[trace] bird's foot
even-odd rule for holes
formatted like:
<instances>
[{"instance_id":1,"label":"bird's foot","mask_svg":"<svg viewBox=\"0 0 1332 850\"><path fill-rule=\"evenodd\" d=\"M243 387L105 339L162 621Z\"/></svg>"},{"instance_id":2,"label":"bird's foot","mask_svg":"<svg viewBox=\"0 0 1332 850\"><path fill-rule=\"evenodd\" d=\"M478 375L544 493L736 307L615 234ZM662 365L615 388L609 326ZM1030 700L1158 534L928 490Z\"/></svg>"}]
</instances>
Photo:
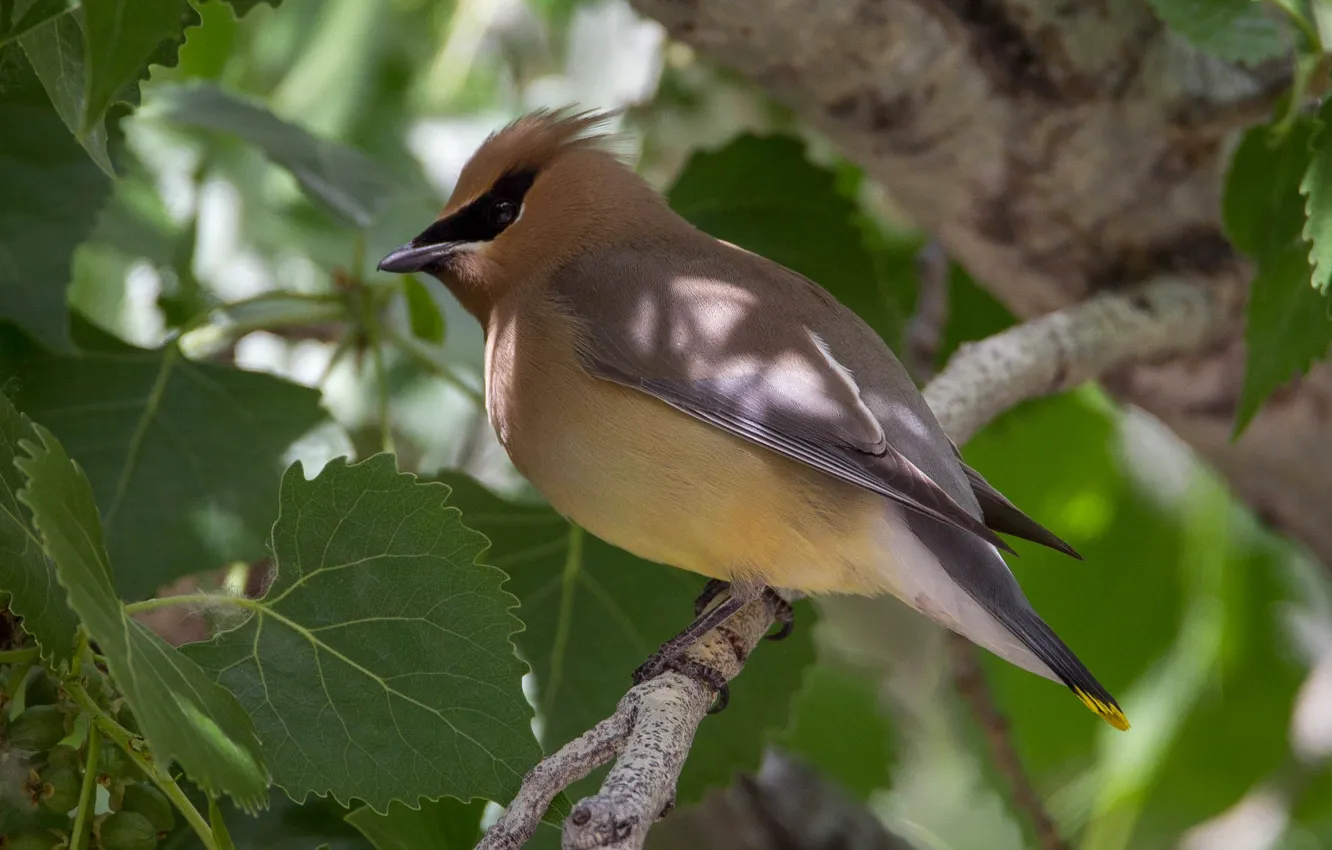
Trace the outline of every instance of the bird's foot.
<instances>
[{"instance_id":1,"label":"bird's foot","mask_svg":"<svg viewBox=\"0 0 1332 850\"><path fill-rule=\"evenodd\" d=\"M794 627L794 613L792 605L772 588L765 588L763 595L770 608L779 627L778 631L766 636L766 640L779 641L789 637ZM705 609L723 592L730 588L730 583L719 579L710 579L694 603L694 612L696 617L701 616Z\"/></svg>"},{"instance_id":2,"label":"bird's foot","mask_svg":"<svg viewBox=\"0 0 1332 850\"><path fill-rule=\"evenodd\" d=\"M694 614L698 618L718 595L730 588L730 583L719 579L709 579L703 590L694 602Z\"/></svg>"},{"instance_id":3,"label":"bird's foot","mask_svg":"<svg viewBox=\"0 0 1332 850\"><path fill-rule=\"evenodd\" d=\"M780 641L790 636L794 627L794 611L792 605L772 588L764 588L764 599L768 604L779 627L778 631L765 636L766 641Z\"/></svg>"},{"instance_id":4,"label":"bird's foot","mask_svg":"<svg viewBox=\"0 0 1332 850\"><path fill-rule=\"evenodd\" d=\"M673 656L660 649L634 671L633 680L636 685L653 679L668 671L672 671L701 682L715 690L716 696L709 710L710 715L725 710L729 702L729 687L726 677L718 670L700 662L677 655Z\"/></svg>"}]
</instances>

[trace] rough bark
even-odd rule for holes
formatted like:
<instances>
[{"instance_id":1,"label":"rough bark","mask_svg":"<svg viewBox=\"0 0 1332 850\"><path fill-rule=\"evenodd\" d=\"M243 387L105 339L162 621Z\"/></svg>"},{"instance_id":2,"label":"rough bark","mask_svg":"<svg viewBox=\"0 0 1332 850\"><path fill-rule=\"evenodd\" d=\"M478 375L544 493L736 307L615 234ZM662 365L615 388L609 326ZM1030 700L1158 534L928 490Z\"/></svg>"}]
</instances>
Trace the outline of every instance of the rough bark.
<instances>
[{"instance_id":1,"label":"rough bark","mask_svg":"<svg viewBox=\"0 0 1332 850\"><path fill-rule=\"evenodd\" d=\"M1217 467L1260 516L1302 541L1332 565L1332 529L1324 508L1332 499L1332 368L1325 366L1273 397L1238 443L1229 440L1243 367L1242 312L1250 270L1228 245L1220 224L1220 188L1237 133L1245 124L1262 119L1287 82L1283 63L1256 69L1239 68L1198 53L1163 27L1143 0L631 0L634 6L715 62L744 74L797 112L888 189L894 200L1014 312L1027 319L1164 273L1194 279L1213 289L1230 317L1226 333L1191 352L1119 370L1103 381L1118 398L1155 414Z\"/></svg>"}]
</instances>

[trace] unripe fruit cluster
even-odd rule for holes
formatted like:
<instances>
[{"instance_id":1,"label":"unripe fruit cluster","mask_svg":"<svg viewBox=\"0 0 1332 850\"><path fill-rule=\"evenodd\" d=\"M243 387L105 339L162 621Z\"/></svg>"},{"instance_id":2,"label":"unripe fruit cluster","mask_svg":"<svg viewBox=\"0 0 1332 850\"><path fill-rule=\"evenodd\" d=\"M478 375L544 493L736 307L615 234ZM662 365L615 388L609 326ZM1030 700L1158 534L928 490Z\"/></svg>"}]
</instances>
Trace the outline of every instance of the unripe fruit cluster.
<instances>
[{"instance_id":1,"label":"unripe fruit cluster","mask_svg":"<svg viewBox=\"0 0 1332 850\"><path fill-rule=\"evenodd\" d=\"M18 777L23 799L31 806L27 815L13 821L23 825L0 835L0 850L60 850L69 846L73 821L80 798L87 759L86 736L74 734L80 709L61 691L58 680L39 667L26 675L0 667L0 689L8 683L15 694L0 692L0 782L7 776ZM152 850L175 826L174 808L122 749L104 738L95 769L95 781L109 792L111 811L92 819L91 843L85 838L84 846L99 850ZM110 683L94 671L85 687L101 704L108 702ZM112 712L120 726L138 735L138 725L127 705L121 704ZM11 718L14 701L22 694L22 710ZM5 829L5 818L0 816L0 829ZM113 708L120 700L109 700Z\"/></svg>"}]
</instances>

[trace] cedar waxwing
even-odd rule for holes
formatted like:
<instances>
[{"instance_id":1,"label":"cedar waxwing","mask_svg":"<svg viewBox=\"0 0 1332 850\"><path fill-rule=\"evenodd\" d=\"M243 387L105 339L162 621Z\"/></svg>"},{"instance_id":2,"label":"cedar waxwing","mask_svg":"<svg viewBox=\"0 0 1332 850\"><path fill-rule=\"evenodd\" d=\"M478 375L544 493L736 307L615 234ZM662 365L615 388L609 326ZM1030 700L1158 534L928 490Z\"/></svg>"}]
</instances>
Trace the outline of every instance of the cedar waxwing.
<instances>
[{"instance_id":1,"label":"cedar waxwing","mask_svg":"<svg viewBox=\"0 0 1332 850\"><path fill-rule=\"evenodd\" d=\"M1009 547L995 532L1022 537L1076 556L1071 548L1014 506L965 463L897 359L873 329L819 286L789 269L701 232L671 210L659 194L605 147L599 115L535 112L491 136L468 161L439 220L378 264L386 272L427 272L441 280L485 329L485 395L489 420L514 464L562 514L599 537L646 559L714 578L700 603L730 582L730 596L665 645L635 675L640 680L671 668L700 676L723 691L724 682L681 661L684 648L749 602L779 587L811 594L893 594L922 613L1024 669L1065 684L1090 708L1118 730L1129 727L1119 705L1030 606L999 551ZM780 620L790 607L773 605Z\"/></svg>"}]
</instances>

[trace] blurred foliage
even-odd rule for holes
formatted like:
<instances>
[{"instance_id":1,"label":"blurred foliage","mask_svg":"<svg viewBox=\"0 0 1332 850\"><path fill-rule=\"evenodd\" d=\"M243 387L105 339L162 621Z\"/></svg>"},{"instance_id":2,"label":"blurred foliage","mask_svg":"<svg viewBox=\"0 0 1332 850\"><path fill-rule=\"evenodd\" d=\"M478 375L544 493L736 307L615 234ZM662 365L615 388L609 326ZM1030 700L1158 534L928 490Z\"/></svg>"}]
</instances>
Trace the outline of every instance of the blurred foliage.
<instances>
[{"instance_id":1,"label":"blurred foliage","mask_svg":"<svg viewBox=\"0 0 1332 850\"><path fill-rule=\"evenodd\" d=\"M481 335L474 321L432 281L370 274L372 261L433 220L463 160L488 132L534 105L632 106L624 123L645 172L695 225L815 278L899 348L916 301L915 254L925 239L876 201L862 174L729 74L709 68L616 2L444 0L82 0L0 1L0 386L14 405L0 412L0 586L31 637L0 648L0 724L24 711L27 667L43 660L74 689L66 746L88 759L90 727L122 761L149 752L185 815L158 847L273 847L471 847L482 820L482 797L504 802L524 768L612 711L636 663L684 624L703 580L636 559L570 526L522 483L491 436L481 403ZM967 458L1015 502L1081 550L1084 564L1023 544L1011 565L1036 606L1126 705L1134 730L1112 735L1057 686L988 657L984 669L1026 768L1066 835L1093 850L1175 847L1190 830L1248 800L1276 801L1289 850L1332 842L1332 745L1293 745L1292 711L1332 638L1326 575L1256 524L1182 448L1089 388L1016 408L964 448ZM991 836L998 847L1027 823L948 682L946 654L908 641L890 651L924 660L885 671L849 664L803 602L793 637L756 653L725 712L703 723L679 785L681 809L783 747L880 810L886 794L935 800L911 813L921 846L974 846L958 836ZM1257 263L1240 428L1272 392L1327 352L1328 106L1313 116L1302 97L1325 71L1318 19L1302 2L1151 0L1161 18L1199 48L1250 63L1294 52L1296 91L1270 123L1245 134L1226 182L1225 221L1233 242ZM180 579L195 580L215 641L178 652L128 616L169 604L149 597ZM937 366L963 343L1009 327L1014 317L954 264ZM278 576L265 597L245 598L219 574L238 560L262 567L273 555ZM6 811L0 829L71 828L69 817ZM427 602L455 598L458 645L446 644ZM439 751L455 737L476 745L469 757ZM212 806L193 783L240 798ZM246 813L268 782L269 811ZM886 604L874 616L915 619Z\"/></svg>"},{"instance_id":2,"label":"blurred foliage","mask_svg":"<svg viewBox=\"0 0 1332 850\"><path fill-rule=\"evenodd\" d=\"M1291 41L1289 30L1272 14L1273 8L1253 0L1148 0L1156 14L1175 31L1203 50L1223 58L1248 64L1256 64L1290 51Z\"/></svg>"}]
</instances>

